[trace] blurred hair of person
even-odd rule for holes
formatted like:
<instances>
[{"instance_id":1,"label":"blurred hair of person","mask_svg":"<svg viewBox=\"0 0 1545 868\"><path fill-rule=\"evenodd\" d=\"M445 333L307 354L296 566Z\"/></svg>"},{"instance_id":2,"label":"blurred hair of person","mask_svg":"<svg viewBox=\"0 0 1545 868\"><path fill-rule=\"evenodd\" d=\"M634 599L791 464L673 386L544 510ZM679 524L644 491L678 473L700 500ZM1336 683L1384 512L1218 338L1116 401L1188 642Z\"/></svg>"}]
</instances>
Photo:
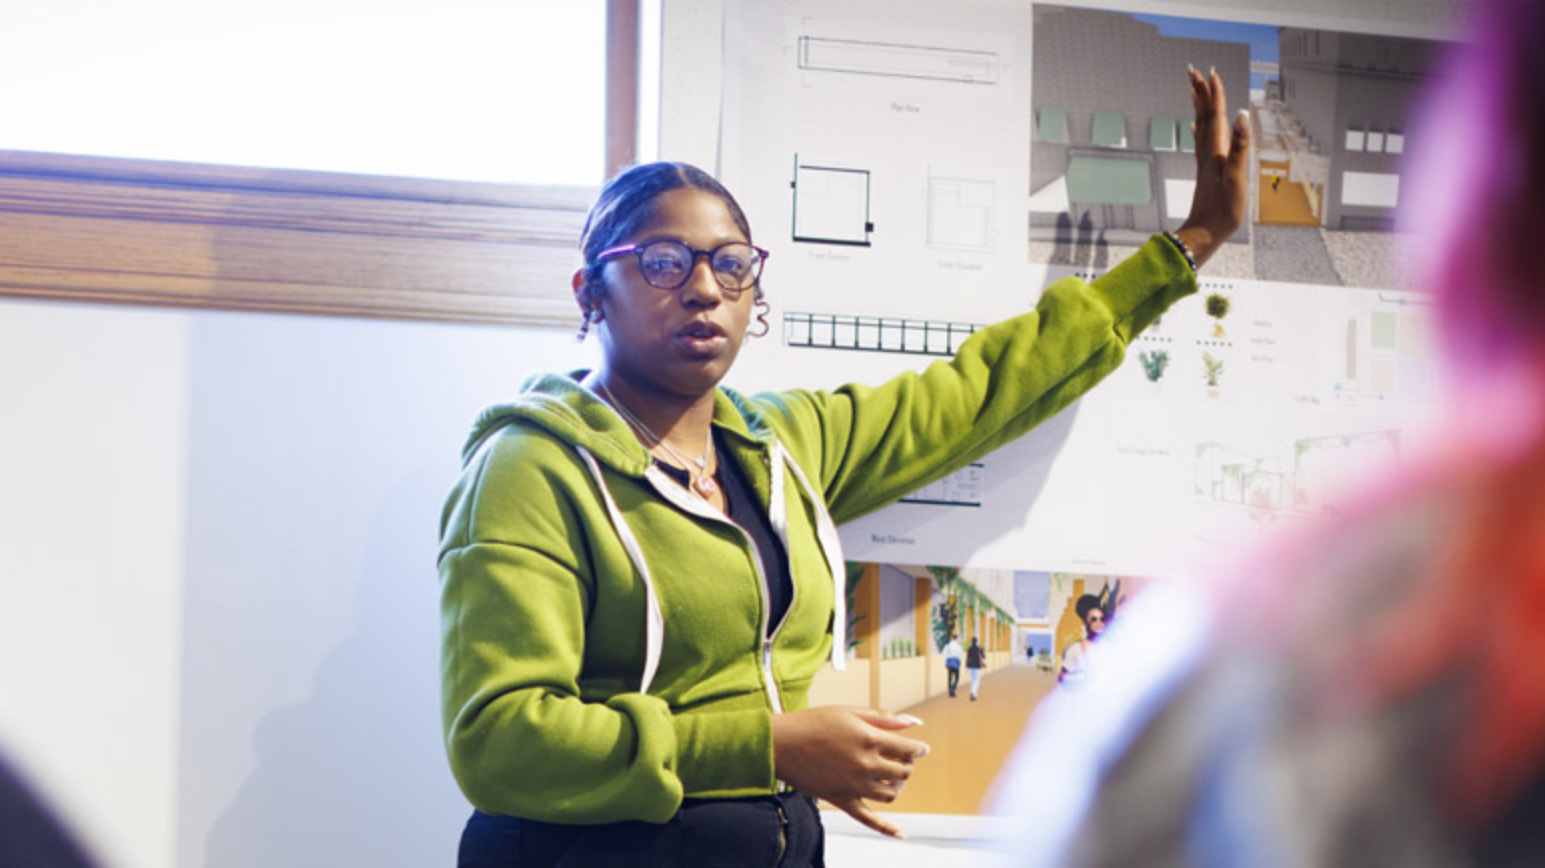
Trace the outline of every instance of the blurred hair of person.
<instances>
[{"instance_id":1,"label":"blurred hair of person","mask_svg":"<svg viewBox=\"0 0 1545 868\"><path fill-rule=\"evenodd\" d=\"M0 755L0 866L19 868L91 868L95 863L77 839L40 795L32 783L4 757Z\"/></svg>"},{"instance_id":2,"label":"blurred hair of person","mask_svg":"<svg viewBox=\"0 0 1545 868\"><path fill-rule=\"evenodd\" d=\"M1545 240L1545 2L1468 3L1465 39L1450 46L1413 127L1401 214L1414 287L1430 292L1448 380L1443 399L1448 425L1390 477L1360 491L1333 524L1276 538L1223 578L1151 586L1102 638L1095 678L1074 704L1054 698L1040 708L997 790L996 809L1022 831L1008 847L1015 865L1369 866L1545 865L1545 719L1545 275L1533 263L1534 246Z\"/></svg>"}]
</instances>

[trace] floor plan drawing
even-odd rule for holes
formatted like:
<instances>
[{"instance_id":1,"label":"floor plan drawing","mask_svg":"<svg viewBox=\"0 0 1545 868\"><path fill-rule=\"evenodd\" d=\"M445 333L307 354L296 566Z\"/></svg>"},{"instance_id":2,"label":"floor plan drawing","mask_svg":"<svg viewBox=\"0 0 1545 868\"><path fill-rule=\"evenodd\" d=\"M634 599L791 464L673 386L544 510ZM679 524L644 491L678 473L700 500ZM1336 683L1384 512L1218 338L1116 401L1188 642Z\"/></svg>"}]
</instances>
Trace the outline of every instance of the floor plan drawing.
<instances>
[{"instance_id":1,"label":"floor plan drawing","mask_svg":"<svg viewBox=\"0 0 1545 868\"><path fill-rule=\"evenodd\" d=\"M798 64L801 69L865 75L937 80L970 85L996 85L1000 76L1000 57L994 52L944 47L894 44L881 42L801 36L798 43Z\"/></svg>"}]
</instances>

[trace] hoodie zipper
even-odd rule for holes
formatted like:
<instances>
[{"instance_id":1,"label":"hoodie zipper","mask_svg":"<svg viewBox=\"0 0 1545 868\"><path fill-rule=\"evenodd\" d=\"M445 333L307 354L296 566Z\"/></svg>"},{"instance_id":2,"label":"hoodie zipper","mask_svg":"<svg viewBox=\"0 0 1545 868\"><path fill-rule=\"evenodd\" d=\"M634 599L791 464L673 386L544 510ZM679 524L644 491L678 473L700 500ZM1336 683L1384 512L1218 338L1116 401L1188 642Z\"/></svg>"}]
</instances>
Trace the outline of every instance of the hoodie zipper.
<instances>
[{"instance_id":1,"label":"hoodie zipper","mask_svg":"<svg viewBox=\"0 0 1545 868\"><path fill-rule=\"evenodd\" d=\"M787 618L787 612L769 632L771 591L757 544L748 532L672 480L661 471L651 468L652 472L667 480L650 479L656 489L672 503L694 515L726 525L739 535L750 552L753 569L757 578L760 595L759 652L764 687L774 714L783 714L783 705L773 670L773 648L776 638ZM797 587L791 587L790 611L798 594Z\"/></svg>"},{"instance_id":2,"label":"hoodie zipper","mask_svg":"<svg viewBox=\"0 0 1545 868\"><path fill-rule=\"evenodd\" d=\"M738 532L751 552L752 565L759 581L761 596L761 615L758 634L760 638L761 662L764 684L774 715L783 713L781 697L773 671L773 645L778 633L787 619L787 614L769 629L771 591L758 547L748 532L723 516L712 516L715 520L725 523ZM790 610L793 605L793 597L791 593Z\"/></svg>"}]
</instances>

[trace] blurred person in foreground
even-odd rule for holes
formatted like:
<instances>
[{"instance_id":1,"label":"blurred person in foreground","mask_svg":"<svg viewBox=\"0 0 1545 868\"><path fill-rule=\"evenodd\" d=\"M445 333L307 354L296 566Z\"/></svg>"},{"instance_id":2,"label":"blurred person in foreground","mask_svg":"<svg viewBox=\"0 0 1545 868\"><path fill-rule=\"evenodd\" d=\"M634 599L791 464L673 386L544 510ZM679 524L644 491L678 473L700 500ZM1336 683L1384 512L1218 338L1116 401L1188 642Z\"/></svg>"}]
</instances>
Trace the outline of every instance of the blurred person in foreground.
<instances>
[{"instance_id":1,"label":"blurred person in foreground","mask_svg":"<svg viewBox=\"0 0 1545 868\"><path fill-rule=\"evenodd\" d=\"M1151 587L1101 641L1096 679L1074 704L1055 697L1040 709L999 787L995 806L1021 830L1010 848L1016 865L1370 866L1545 865L1545 487L1545 275L1533 258L1545 237L1545 2L1492 2L1467 5L1468 40L1454 46L1427 96L1413 143L1401 218L1413 242L1406 263L1433 299L1450 385L1444 431L1398 475L1363 493L1332 527L1302 532L1256 552L1235 580Z\"/></svg>"}]
</instances>

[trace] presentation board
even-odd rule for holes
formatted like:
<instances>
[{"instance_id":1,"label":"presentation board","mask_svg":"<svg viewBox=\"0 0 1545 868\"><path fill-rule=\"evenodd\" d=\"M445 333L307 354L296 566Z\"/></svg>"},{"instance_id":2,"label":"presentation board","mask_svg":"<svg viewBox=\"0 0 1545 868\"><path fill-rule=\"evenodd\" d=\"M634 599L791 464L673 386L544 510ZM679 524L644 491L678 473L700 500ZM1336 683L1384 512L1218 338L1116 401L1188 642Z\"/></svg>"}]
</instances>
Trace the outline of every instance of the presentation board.
<instances>
[{"instance_id":1,"label":"presentation board","mask_svg":"<svg viewBox=\"0 0 1545 868\"><path fill-rule=\"evenodd\" d=\"M773 250L763 282L775 311L770 337L745 356L740 376L758 388L817 387L878 380L946 358L977 328L1031 308L1042 289L1059 278L1096 279L1156 233L1182 224L1196 180L1187 65L1221 72L1232 108L1247 110L1253 133L1247 225L1203 268L1198 296L1182 301L1133 342L1123 366L1087 396L1018 442L841 530L850 568L850 670L818 678L816 699L912 710L934 730L937 751L896 809L951 814L974 813L1035 702L1065 677L1067 654L1092 638L1077 601L1089 595L1106 622L1151 577L1181 577L1229 560L1265 534L1334 514L1355 477L1398 463L1403 446L1429 418L1436 388L1426 299L1408 290L1397 266L1402 236L1395 230L1410 119L1434 67L1444 29L1378 19L1369 4L1347 4L1335 19L1279 7L1165 3L810 3L725 4L721 175L747 212L758 243ZM949 636L980 639L990 659L977 705L949 696L942 651ZM965 781L959 767L975 764L988 770Z\"/></svg>"}]
</instances>

